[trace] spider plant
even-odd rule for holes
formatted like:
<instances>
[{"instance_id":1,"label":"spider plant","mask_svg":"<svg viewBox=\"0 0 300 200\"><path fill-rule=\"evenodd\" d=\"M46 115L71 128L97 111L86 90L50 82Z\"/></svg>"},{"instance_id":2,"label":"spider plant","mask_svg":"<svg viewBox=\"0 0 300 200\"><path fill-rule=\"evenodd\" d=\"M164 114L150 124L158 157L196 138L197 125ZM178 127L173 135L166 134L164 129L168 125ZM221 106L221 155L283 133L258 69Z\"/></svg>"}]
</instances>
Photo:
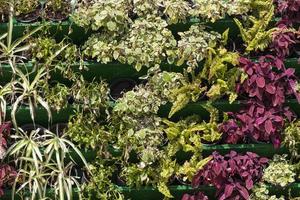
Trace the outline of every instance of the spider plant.
<instances>
[{"instance_id":1,"label":"spider plant","mask_svg":"<svg viewBox=\"0 0 300 200\"><path fill-rule=\"evenodd\" d=\"M35 110L38 104L39 103L42 107L46 109L48 116L48 120L50 123L52 116L50 108L50 107L46 101L45 101L41 95L41 91L40 91L44 84L47 84L46 79L46 77L47 73L45 68L39 68L33 80L31 81L29 75L30 77L30 73L28 73L24 74L20 69L16 68L16 72L17 78L15 81L8 83L12 87L13 91L12 96L13 94L12 101L13 99L12 106L11 117L14 127L17 128L16 113L21 104L25 102L29 104L31 118L34 124L35 120Z\"/></svg>"},{"instance_id":2,"label":"spider plant","mask_svg":"<svg viewBox=\"0 0 300 200\"><path fill-rule=\"evenodd\" d=\"M9 20L8 25L7 32L1 35L0 36L0 65L3 64L9 64L12 69L13 73L15 73L16 65L19 59L24 59L24 57L20 54L25 51L29 50L31 46L30 44L26 44L25 41L33 35L44 27L45 26L40 26L32 30L26 34L14 41L13 40L13 14L14 10L12 4L10 4L9 9Z\"/></svg>"},{"instance_id":3,"label":"spider plant","mask_svg":"<svg viewBox=\"0 0 300 200\"><path fill-rule=\"evenodd\" d=\"M7 156L14 158L17 168L19 172L15 181L13 188L12 199L14 200L16 194L19 194L29 196L29 199L48 199L47 189L52 189L54 192L55 199L65 200L63 199L72 200L73 198L73 185L79 191L78 194L81 200L81 193L80 195L81 188L76 176L75 176L70 173L74 170L75 163L69 153L72 149L81 160L88 171L90 170L84 157L77 147L73 143L66 139L65 135L59 136L47 130L42 133L39 129L34 130L30 133L26 133L20 129L17 133L18 134L11 137L17 141L7 150ZM67 159L69 157L72 159Z\"/></svg>"}]
</instances>

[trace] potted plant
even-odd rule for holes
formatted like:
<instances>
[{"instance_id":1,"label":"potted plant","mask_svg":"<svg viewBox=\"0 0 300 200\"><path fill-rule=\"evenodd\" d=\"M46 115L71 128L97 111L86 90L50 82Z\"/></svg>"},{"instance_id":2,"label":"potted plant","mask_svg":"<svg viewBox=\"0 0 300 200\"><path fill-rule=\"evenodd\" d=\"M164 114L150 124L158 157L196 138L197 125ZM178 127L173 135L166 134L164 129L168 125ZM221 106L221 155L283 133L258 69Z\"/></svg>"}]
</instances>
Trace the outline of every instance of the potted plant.
<instances>
[{"instance_id":1,"label":"potted plant","mask_svg":"<svg viewBox=\"0 0 300 200\"><path fill-rule=\"evenodd\" d=\"M40 16L42 8L42 6L39 1L40 0L17 0L19 1L15 1L15 13L17 20L28 23L31 22L36 21Z\"/></svg>"},{"instance_id":2,"label":"potted plant","mask_svg":"<svg viewBox=\"0 0 300 200\"><path fill-rule=\"evenodd\" d=\"M48 0L46 3L44 11L45 13L45 17L50 20L53 21L61 21L66 20L71 12L71 4L70 0Z\"/></svg>"},{"instance_id":3,"label":"potted plant","mask_svg":"<svg viewBox=\"0 0 300 200\"><path fill-rule=\"evenodd\" d=\"M239 154L235 151L231 151L230 153L224 156L220 155L218 152L213 152L211 161L198 171L194 177L192 183L192 187L196 188L201 185L213 185L216 189L216 198L220 200L229 199L237 199L248 200L250 191L253 187L255 183L259 181L263 175L263 170L268 162L267 158L260 157L256 154L251 152L247 152L246 154Z\"/></svg>"},{"instance_id":4,"label":"potted plant","mask_svg":"<svg viewBox=\"0 0 300 200\"><path fill-rule=\"evenodd\" d=\"M287 159L287 155L274 155L273 159L269 162L269 166L264 170L264 173L262 179L266 182L271 184L275 186L279 186L282 188L294 182L295 182L295 177L296 175L295 170L293 165L289 163Z\"/></svg>"},{"instance_id":5,"label":"potted plant","mask_svg":"<svg viewBox=\"0 0 300 200\"><path fill-rule=\"evenodd\" d=\"M0 3L0 23L4 23L8 21L9 11L9 4L8 0L1 0Z\"/></svg>"}]
</instances>

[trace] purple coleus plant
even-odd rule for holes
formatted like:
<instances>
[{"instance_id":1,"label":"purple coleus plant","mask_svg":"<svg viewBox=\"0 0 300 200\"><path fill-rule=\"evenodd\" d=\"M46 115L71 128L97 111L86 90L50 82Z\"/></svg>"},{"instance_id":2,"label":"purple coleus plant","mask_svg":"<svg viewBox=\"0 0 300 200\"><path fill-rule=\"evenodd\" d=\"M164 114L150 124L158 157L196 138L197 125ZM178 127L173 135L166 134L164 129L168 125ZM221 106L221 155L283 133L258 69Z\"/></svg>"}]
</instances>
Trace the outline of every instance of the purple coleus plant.
<instances>
[{"instance_id":1,"label":"purple coleus plant","mask_svg":"<svg viewBox=\"0 0 300 200\"><path fill-rule=\"evenodd\" d=\"M257 154L249 152L243 155L238 153L232 150L230 153L224 156L220 155L217 151L212 154L212 160L209 162L200 170L197 173L194 177L192 183L192 185L195 189L201 185L213 185L217 191L216 196L219 200L237 199L241 199L249 200L249 192L253 187L254 184L260 180L263 174L263 168L268 164L268 159L263 157L259 157Z\"/></svg>"},{"instance_id":2,"label":"purple coleus plant","mask_svg":"<svg viewBox=\"0 0 300 200\"><path fill-rule=\"evenodd\" d=\"M241 142L245 142L250 139L251 141L272 142L275 147L276 148L280 147L281 139L281 133L284 127L286 119L290 122L294 120L295 116L293 112L287 107L280 106L274 107L266 106L261 102L253 100L249 100L245 108L241 110L237 113L229 113L230 120L226 121L219 125L219 130L223 133L223 137L224 143L231 144L236 144Z\"/></svg>"},{"instance_id":3,"label":"purple coleus plant","mask_svg":"<svg viewBox=\"0 0 300 200\"><path fill-rule=\"evenodd\" d=\"M290 26L294 23L299 23L300 21L300 0L274 0L274 2L277 6L277 13L281 15L282 16L282 20L278 23L284 23Z\"/></svg>"},{"instance_id":4,"label":"purple coleus plant","mask_svg":"<svg viewBox=\"0 0 300 200\"><path fill-rule=\"evenodd\" d=\"M288 28L285 24L280 24L277 26L277 30L273 32L272 37L272 42L270 46L271 50L275 52L276 56L280 58L284 58L290 55L290 51L298 41L296 37L300 34L296 30Z\"/></svg>"},{"instance_id":5,"label":"purple coleus plant","mask_svg":"<svg viewBox=\"0 0 300 200\"><path fill-rule=\"evenodd\" d=\"M286 97L294 94L300 103L300 95L298 89L298 83L296 78L294 74L296 70L292 68L286 69L282 60L276 57L269 55L260 57L258 62L254 62L246 58L240 58L240 65L244 70L248 77L243 83L237 86L237 92L240 94L245 94L251 98L255 98L259 101L263 101L265 105L278 106L282 105L285 101Z\"/></svg>"},{"instance_id":6,"label":"purple coleus plant","mask_svg":"<svg viewBox=\"0 0 300 200\"><path fill-rule=\"evenodd\" d=\"M185 194L183 195L182 200L209 200L207 196L201 192L196 193L195 195Z\"/></svg>"}]
</instances>

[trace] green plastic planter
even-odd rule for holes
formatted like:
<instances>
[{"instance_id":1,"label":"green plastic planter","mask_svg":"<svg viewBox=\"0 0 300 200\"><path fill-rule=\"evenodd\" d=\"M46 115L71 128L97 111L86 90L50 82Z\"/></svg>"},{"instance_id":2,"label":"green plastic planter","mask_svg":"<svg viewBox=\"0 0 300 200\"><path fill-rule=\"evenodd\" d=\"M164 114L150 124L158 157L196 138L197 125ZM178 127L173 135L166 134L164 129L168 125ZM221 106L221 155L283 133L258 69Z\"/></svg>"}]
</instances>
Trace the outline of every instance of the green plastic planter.
<instances>
[{"instance_id":1,"label":"green plastic planter","mask_svg":"<svg viewBox=\"0 0 300 200\"><path fill-rule=\"evenodd\" d=\"M114 62L106 64L102 64L94 61L88 61L83 63L86 67L86 70L80 70L79 67L80 67L79 63L72 66L72 68L75 72L79 72L83 75L86 80L91 81L96 80L94 81L105 80L111 84L114 80L127 78L137 80L142 76L147 74L147 68L143 67L141 71L136 71L133 66L126 64L122 64L118 62ZM12 77L12 71L10 66L1 64L0 67L0 81L2 84L6 83L10 81ZM295 68L295 74L300 78L300 65L297 58L289 58L285 60L285 64L287 68ZM161 69L165 71L182 72L185 66L177 66L174 64L171 65L166 63L161 64ZM56 72L52 71L50 75L51 75L51 80L60 82L68 85L70 82L68 79L64 79L60 72ZM25 73L30 72L34 69L33 63L25 63L27 64L17 66ZM30 77L33 79L35 74L36 73L32 73Z\"/></svg>"},{"instance_id":2,"label":"green plastic planter","mask_svg":"<svg viewBox=\"0 0 300 200\"><path fill-rule=\"evenodd\" d=\"M48 125L59 123L67 123L69 119L69 117L75 113L75 112L74 108L70 107L63 109L58 112L52 112L52 120L50 124L48 122L48 115L46 110L42 107L37 107L35 111L35 123L41 125L45 127L48 127ZM16 114L16 119L19 126L26 124L30 124L33 123L30 115L30 111L29 107L25 106L21 106L18 110ZM8 119L6 120L9 120L11 115L11 107L8 107L7 110L6 116Z\"/></svg>"},{"instance_id":3,"label":"green plastic planter","mask_svg":"<svg viewBox=\"0 0 300 200\"><path fill-rule=\"evenodd\" d=\"M146 187L137 188L121 187L117 187L118 190L123 193L126 199L135 200L163 200L163 196L156 188L149 186L144 186ZM199 188L195 189L190 186L180 185L175 185L173 186L169 186L169 190L174 197L174 200L180 200L185 193L193 194L198 191L202 192L209 197L210 200L216 200L215 194L216 190L213 186L200 186ZM300 195L300 183L293 183L285 188L281 188L274 186L268 185L268 188L271 194L288 196L290 191L291 197L296 197ZM6 200L10 200L12 195L12 190L5 190L4 196L1 197L1 199ZM47 196L53 197L53 191L49 189L47 191ZM78 200L78 195L75 194L79 192L74 189L74 200ZM21 198L16 198L16 200L21 200Z\"/></svg>"},{"instance_id":4,"label":"green plastic planter","mask_svg":"<svg viewBox=\"0 0 300 200\"><path fill-rule=\"evenodd\" d=\"M209 113L203 106L207 101L199 101L201 102L192 103L188 104L185 108L174 115L173 119L177 119L189 116L195 114L199 116L204 120L209 119ZM226 100L221 100L213 102L213 106L214 106L219 110L225 112L237 112L245 102L243 101L236 101L231 104ZM70 106L58 112L52 112L52 120L50 125L57 123L65 123L69 121L70 116L75 113L75 108ZM19 125L21 125L33 123L30 116L30 111L28 106L21 106L18 110L16 116L17 121ZM48 120L47 112L44 108L39 106L36 109L35 121L36 123L46 127L49 125ZM288 106L300 117L300 104L294 99L286 101L286 106ZM161 107L159 111L159 116L166 118L168 117L169 111L171 107L171 103ZM11 107L8 107L6 117L7 115L8 120L10 119Z\"/></svg>"}]
</instances>

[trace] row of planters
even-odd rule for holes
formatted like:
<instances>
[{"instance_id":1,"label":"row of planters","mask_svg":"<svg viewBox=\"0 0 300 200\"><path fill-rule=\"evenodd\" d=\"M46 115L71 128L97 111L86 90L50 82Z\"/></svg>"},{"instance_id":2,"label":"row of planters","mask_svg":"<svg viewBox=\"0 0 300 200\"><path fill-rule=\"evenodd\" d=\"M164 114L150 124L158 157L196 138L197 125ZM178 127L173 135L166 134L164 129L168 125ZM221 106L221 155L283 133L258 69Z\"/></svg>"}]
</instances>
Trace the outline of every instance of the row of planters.
<instances>
[{"instance_id":1,"label":"row of planters","mask_svg":"<svg viewBox=\"0 0 300 200\"><path fill-rule=\"evenodd\" d=\"M187 1L181 0L163 1L83 1L78 3L72 15L76 24L94 32L83 46L74 45L68 36L59 41L45 25L24 32L24 37L14 40L13 16L18 16L22 9L27 10L26 6L16 6L9 1L2 5L9 5L7 32L0 37L0 62L3 69L10 68L9 77L1 79L0 100L1 165L0 182L2 198L31 199L122 199L169 199L173 198L186 200L227 199L251 199L256 200L279 199L291 199L300 196L298 180L300 176L299 158L300 128L299 116L300 88L295 68L300 67L291 65L288 59L297 57L299 32L295 28L299 19L300 1L247 1L241 0L229 1ZM226 16L233 16L241 37L230 37L230 29L225 29L221 33L211 30L208 25L194 24L186 31L177 33L171 32L168 25L186 21L195 16L213 22ZM100 77L88 71L87 60L102 68L109 68L111 63L120 62L126 69L119 72L103 69L104 75ZM44 1L32 14L42 10L49 14L49 5L71 5L69 1ZM134 74L134 82L123 81L114 88L113 78L132 78L130 73ZM68 81L59 83L55 74L59 74ZM280 18L274 28L271 22L275 16ZM51 12L53 16L63 16L62 12ZM36 1L24 0L15 3L31 3ZM168 63L167 67L161 63ZM84 73L89 74L87 79Z\"/></svg>"}]
</instances>

